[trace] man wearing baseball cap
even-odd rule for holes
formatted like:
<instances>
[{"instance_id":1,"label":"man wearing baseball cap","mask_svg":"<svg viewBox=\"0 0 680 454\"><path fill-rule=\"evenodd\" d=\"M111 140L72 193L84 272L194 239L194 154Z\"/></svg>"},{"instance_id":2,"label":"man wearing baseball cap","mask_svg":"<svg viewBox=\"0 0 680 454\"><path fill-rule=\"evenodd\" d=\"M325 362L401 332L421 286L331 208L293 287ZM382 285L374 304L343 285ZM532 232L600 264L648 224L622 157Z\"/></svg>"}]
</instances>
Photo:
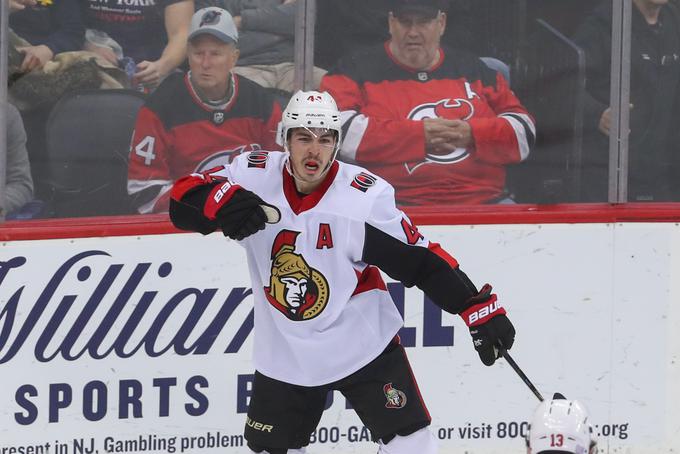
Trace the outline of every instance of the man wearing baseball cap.
<instances>
[{"instance_id":1,"label":"man wearing baseball cap","mask_svg":"<svg viewBox=\"0 0 680 454\"><path fill-rule=\"evenodd\" d=\"M398 0L393 3L391 11L396 17L402 17L407 14L418 14L424 18L433 19L437 17L440 12L447 13L447 3L443 0Z\"/></svg>"},{"instance_id":2,"label":"man wearing baseball cap","mask_svg":"<svg viewBox=\"0 0 680 454\"><path fill-rule=\"evenodd\" d=\"M128 174L128 191L135 207L140 213L163 212L168 210L169 192L174 180L181 176L231 162L237 154L261 149L278 150L275 138L278 123L281 117L281 108L271 92L251 81L232 73L239 55L237 29L229 12L216 6L199 9L192 17L188 38L187 54L190 71L186 74L175 73L168 77L150 97L139 112L131 144Z\"/></svg>"},{"instance_id":3,"label":"man wearing baseball cap","mask_svg":"<svg viewBox=\"0 0 680 454\"><path fill-rule=\"evenodd\" d=\"M536 135L534 119L512 91L503 73L491 68L478 56L464 50L451 48L441 43L447 24L447 3L442 0L388 0L387 26L390 37L386 42L360 49L342 58L322 79L320 90L330 92L343 112L345 137L339 159L357 163L387 180L394 186L398 203L402 205L438 205L514 203L506 188L506 167L523 161L528 157Z\"/></svg>"}]
</instances>

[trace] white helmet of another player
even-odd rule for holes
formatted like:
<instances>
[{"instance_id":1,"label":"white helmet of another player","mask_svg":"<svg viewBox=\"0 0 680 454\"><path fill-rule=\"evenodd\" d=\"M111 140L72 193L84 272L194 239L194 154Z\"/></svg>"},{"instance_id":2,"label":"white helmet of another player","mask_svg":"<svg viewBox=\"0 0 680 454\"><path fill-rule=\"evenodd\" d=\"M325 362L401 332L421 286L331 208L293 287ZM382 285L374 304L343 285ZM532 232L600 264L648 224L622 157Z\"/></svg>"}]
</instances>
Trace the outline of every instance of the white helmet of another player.
<instances>
[{"instance_id":1,"label":"white helmet of another player","mask_svg":"<svg viewBox=\"0 0 680 454\"><path fill-rule=\"evenodd\" d=\"M288 152L288 146L289 130L296 128L318 128L332 130L337 132L337 139L331 162L334 160L341 143L342 135L342 125L339 111L335 101L330 94L326 92L310 91L303 91L299 90L293 95L282 115L282 127L278 142Z\"/></svg>"},{"instance_id":2,"label":"white helmet of another player","mask_svg":"<svg viewBox=\"0 0 680 454\"><path fill-rule=\"evenodd\" d=\"M527 437L528 451L532 454L556 454L561 453L584 454L594 454L596 450L596 441L585 406L577 400L568 400L557 393L553 399L542 402L535 411Z\"/></svg>"}]
</instances>

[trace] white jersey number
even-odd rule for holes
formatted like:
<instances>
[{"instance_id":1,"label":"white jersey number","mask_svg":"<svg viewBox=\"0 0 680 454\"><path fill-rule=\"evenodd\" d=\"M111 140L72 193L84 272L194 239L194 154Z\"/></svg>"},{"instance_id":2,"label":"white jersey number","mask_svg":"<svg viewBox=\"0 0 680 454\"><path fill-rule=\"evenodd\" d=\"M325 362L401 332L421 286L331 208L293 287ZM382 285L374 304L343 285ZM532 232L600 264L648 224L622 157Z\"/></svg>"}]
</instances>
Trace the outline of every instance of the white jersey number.
<instances>
[{"instance_id":1,"label":"white jersey number","mask_svg":"<svg viewBox=\"0 0 680 454\"><path fill-rule=\"evenodd\" d=\"M143 158L146 166L151 165L153 160L156 156L153 152L154 149L155 139L153 136L145 136L135 147L135 154Z\"/></svg>"}]
</instances>

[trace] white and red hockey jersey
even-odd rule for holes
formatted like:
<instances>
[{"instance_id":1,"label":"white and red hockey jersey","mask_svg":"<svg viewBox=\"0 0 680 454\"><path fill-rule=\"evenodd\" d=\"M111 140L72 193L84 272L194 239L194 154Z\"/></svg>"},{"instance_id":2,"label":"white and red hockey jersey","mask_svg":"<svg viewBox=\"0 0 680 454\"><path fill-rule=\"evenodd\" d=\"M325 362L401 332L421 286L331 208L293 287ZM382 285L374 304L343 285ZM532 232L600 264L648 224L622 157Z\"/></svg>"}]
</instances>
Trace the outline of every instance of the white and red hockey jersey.
<instances>
[{"instance_id":1,"label":"white and red hockey jersey","mask_svg":"<svg viewBox=\"0 0 680 454\"><path fill-rule=\"evenodd\" d=\"M311 194L301 196L285 166L287 152L253 152L237 156L231 164L207 172L213 177L223 177L254 193L281 211L280 221L243 240L247 254L255 305L254 362L258 371L277 380L305 386L326 384L345 377L367 364L381 353L404 323L388 292L377 267L408 286L417 285L436 303L448 311L457 313L466 308L465 302L477 292L474 286L459 268L456 260L423 236L404 213L395 207L393 186L356 165L334 162L322 184ZM177 184L201 186L206 174L193 174Z\"/></svg>"},{"instance_id":2,"label":"white and red hockey jersey","mask_svg":"<svg viewBox=\"0 0 680 454\"><path fill-rule=\"evenodd\" d=\"M343 145L340 155L343 159L366 167L394 185L398 203L412 205L488 203L504 197L507 165L519 163L527 158L536 135L534 121L511 90L503 76L487 67L480 59L467 53L441 47L438 65L427 71L419 71L400 64L390 52L389 44L385 43L343 58L322 80L320 90L330 92L343 112ZM423 120L428 118L459 119L469 122L475 145L468 149L458 148L447 154L436 154L426 149Z\"/></svg>"}]
</instances>

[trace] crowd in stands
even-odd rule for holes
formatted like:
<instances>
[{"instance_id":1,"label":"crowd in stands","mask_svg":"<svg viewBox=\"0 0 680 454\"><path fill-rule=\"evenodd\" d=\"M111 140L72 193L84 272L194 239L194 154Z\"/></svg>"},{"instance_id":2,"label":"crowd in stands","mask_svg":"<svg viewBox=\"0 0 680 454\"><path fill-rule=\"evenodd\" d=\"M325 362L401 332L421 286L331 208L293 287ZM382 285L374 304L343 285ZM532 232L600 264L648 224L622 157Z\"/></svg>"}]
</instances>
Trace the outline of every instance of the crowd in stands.
<instances>
[{"instance_id":1,"label":"crowd in stands","mask_svg":"<svg viewBox=\"0 0 680 454\"><path fill-rule=\"evenodd\" d=\"M3 213L18 212L33 197L45 203L37 217L60 216L50 211L51 188L45 132L50 113L63 95L82 89L125 89L143 92L147 99L138 114L129 152L128 192L136 213L166 212L169 188L177 177L223 163L246 151L281 150L276 141L282 106L295 88L296 0L7 0L11 9L8 75L9 102L8 113L8 159L7 172L22 171L17 193L7 184ZM404 0L346 1L317 0L313 78L310 87L331 93L342 111L345 139L338 159L356 162L393 184L400 205L432 205L534 203L542 198L515 194L513 171L541 161L541 111L533 111L534 102L530 77L525 77L527 48L542 45L531 41L531 21L524 17L524 29L513 36L477 36L478 23L512 20L506 16L494 18L493 0ZM678 0L633 0L631 61L629 187L629 201L680 201L680 102L680 5ZM558 197L554 202L606 202L608 197L612 1L601 0L583 11L576 27L563 32L585 55L582 161L580 182L583 196L578 200ZM511 57L493 51L507 42L518 51Z\"/></svg>"}]
</instances>

